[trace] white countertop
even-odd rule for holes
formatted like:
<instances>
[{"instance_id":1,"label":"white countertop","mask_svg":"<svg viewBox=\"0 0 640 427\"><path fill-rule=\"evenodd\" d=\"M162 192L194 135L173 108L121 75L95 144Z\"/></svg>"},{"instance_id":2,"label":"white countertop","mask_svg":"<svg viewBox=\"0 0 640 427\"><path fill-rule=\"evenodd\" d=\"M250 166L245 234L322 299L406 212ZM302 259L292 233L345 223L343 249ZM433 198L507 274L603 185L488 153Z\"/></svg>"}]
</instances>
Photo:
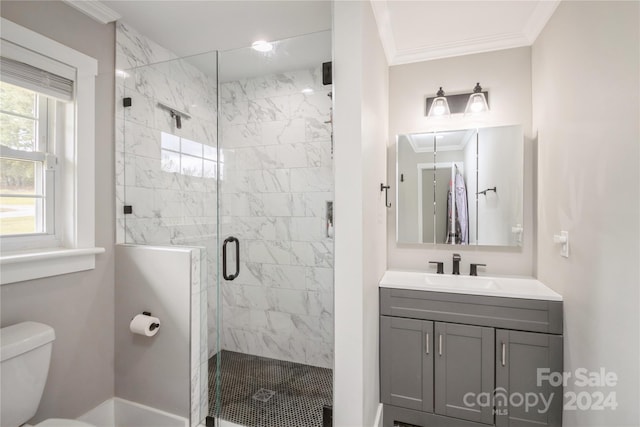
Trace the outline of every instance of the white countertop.
<instances>
[{"instance_id":1,"label":"white countertop","mask_svg":"<svg viewBox=\"0 0 640 427\"><path fill-rule=\"evenodd\" d=\"M535 278L501 276L472 276L437 274L415 271L405 271L387 270L379 283L379 287L402 289L489 296L528 299L556 301L562 301L562 296L546 286Z\"/></svg>"}]
</instances>

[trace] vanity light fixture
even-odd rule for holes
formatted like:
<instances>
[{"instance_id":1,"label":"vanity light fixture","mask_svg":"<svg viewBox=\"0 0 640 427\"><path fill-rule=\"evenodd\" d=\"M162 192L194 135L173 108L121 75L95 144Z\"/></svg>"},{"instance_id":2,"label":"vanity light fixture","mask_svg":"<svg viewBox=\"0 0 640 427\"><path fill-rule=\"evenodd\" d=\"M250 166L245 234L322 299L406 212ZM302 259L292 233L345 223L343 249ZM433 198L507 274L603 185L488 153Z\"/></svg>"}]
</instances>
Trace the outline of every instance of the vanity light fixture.
<instances>
[{"instance_id":1,"label":"vanity light fixture","mask_svg":"<svg viewBox=\"0 0 640 427\"><path fill-rule=\"evenodd\" d=\"M488 105L488 92L483 90L478 82L475 87L473 92L462 93L445 96L441 86L435 97L427 97L426 102L427 117L434 117L453 114L466 113L471 113L484 112L489 110Z\"/></svg>"},{"instance_id":2,"label":"vanity light fixture","mask_svg":"<svg viewBox=\"0 0 640 427\"><path fill-rule=\"evenodd\" d=\"M258 40L258 41L253 42L251 47L256 51L264 53L269 52L273 49L273 45L270 43L266 41L262 40Z\"/></svg>"},{"instance_id":3,"label":"vanity light fixture","mask_svg":"<svg viewBox=\"0 0 640 427\"><path fill-rule=\"evenodd\" d=\"M450 110L448 102L442 87L440 87L437 93L437 97L433 99L431 105L429 109L428 116L430 117L448 115L450 114Z\"/></svg>"},{"instance_id":4,"label":"vanity light fixture","mask_svg":"<svg viewBox=\"0 0 640 427\"><path fill-rule=\"evenodd\" d=\"M482 88L478 82L475 87L473 93L469 97L465 110L465 114L470 113L477 113L484 112L488 111L488 105L484 93L482 93Z\"/></svg>"}]
</instances>

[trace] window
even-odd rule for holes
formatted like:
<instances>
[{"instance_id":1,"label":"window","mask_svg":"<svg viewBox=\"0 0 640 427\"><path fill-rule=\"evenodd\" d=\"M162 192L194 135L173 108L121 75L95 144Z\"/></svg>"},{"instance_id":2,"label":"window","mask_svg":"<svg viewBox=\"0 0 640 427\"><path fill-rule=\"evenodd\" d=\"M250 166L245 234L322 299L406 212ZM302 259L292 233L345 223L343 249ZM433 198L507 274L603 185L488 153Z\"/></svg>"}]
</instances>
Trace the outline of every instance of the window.
<instances>
[{"instance_id":1,"label":"window","mask_svg":"<svg viewBox=\"0 0 640 427\"><path fill-rule=\"evenodd\" d=\"M0 250L1 284L95 268L95 254L105 251L94 247L94 141L95 79L98 64L94 59L2 18L0 61Z\"/></svg>"},{"instance_id":2,"label":"window","mask_svg":"<svg viewBox=\"0 0 640 427\"><path fill-rule=\"evenodd\" d=\"M57 161L55 149L56 119L55 121L56 104L55 100L37 92L1 81L3 75L0 75L0 236L11 237L15 240L26 236L41 237L42 246L55 246L55 236L55 193L56 171Z\"/></svg>"},{"instance_id":3,"label":"window","mask_svg":"<svg viewBox=\"0 0 640 427\"><path fill-rule=\"evenodd\" d=\"M216 178L216 148L208 145L196 142L170 134L165 132L161 132L161 169L165 172L170 172L197 177L212 178Z\"/></svg>"}]
</instances>

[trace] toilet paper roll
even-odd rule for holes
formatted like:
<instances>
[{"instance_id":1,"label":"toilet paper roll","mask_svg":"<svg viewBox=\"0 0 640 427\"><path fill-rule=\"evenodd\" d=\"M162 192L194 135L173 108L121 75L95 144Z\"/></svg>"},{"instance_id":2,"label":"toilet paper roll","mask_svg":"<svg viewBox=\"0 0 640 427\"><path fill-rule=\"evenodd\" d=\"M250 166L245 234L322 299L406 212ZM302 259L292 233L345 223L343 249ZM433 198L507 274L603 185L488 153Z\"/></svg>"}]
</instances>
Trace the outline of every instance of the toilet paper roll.
<instances>
[{"instance_id":1,"label":"toilet paper roll","mask_svg":"<svg viewBox=\"0 0 640 427\"><path fill-rule=\"evenodd\" d=\"M143 314L137 314L132 320L130 324L130 330L132 333L146 336L151 337L158 333L160 325L160 320L156 317L150 316Z\"/></svg>"}]
</instances>

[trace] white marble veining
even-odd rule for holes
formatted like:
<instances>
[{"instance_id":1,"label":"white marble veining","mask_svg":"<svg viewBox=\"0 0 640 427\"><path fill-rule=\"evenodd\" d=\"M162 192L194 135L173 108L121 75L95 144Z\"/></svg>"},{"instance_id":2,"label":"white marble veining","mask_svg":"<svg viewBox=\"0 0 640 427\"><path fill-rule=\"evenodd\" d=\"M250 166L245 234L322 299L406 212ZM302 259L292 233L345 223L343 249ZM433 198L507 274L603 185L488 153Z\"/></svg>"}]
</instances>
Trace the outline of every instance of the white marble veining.
<instances>
[{"instance_id":1,"label":"white marble veining","mask_svg":"<svg viewBox=\"0 0 640 427\"><path fill-rule=\"evenodd\" d=\"M303 70L220 84L221 122L224 163L221 185L221 233L237 236L241 242L241 275L232 282L222 284L222 342L225 349L331 368L333 364L333 239L326 237L326 202L333 200L333 179L331 149L331 128L326 122L330 117L331 99L328 95L330 88L322 86L320 67L312 70ZM304 89L313 89L313 93L300 93Z\"/></svg>"},{"instance_id":2,"label":"white marble veining","mask_svg":"<svg viewBox=\"0 0 640 427\"><path fill-rule=\"evenodd\" d=\"M117 36L116 37L116 68L120 70L125 70L142 65L160 62L177 58L176 55L136 31L123 22L119 20L116 25Z\"/></svg>"},{"instance_id":3,"label":"white marble veining","mask_svg":"<svg viewBox=\"0 0 640 427\"><path fill-rule=\"evenodd\" d=\"M306 124L305 119L299 118L290 118L285 120L278 120L265 122L261 123L260 129L261 131L261 143L265 145L287 144L304 142L307 140L306 133Z\"/></svg>"},{"instance_id":4,"label":"white marble veining","mask_svg":"<svg viewBox=\"0 0 640 427\"><path fill-rule=\"evenodd\" d=\"M192 273L192 315L199 314L192 321L192 345L192 421L206 414L206 359L221 349L225 349L326 367L333 366L333 240L327 237L325 228L326 202L333 200L333 183L330 116L331 100L328 94L331 88L322 85L320 67L308 70L299 70L220 84L220 113L218 122L216 76L207 75L188 62L149 40L125 24L117 23L116 132L116 172L117 242L148 244L169 244L201 247L199 260ZM218 269L217 226L217 194L220 190L220 236L234 235L241 240L241 275L231 284L224 281L218 295L216 288ZM210 175L194 176L180 164L194 159L181 157L179 141L193 141L216 150L219 124L220 130L219 170ZM190 114L179 129L166 110L158 108L158 101ZM179 143L170 147L163 145L163 133ZM133 205L132 215L122 215L123 204ZM123 107L120 100L126 96L132 99L132 107ZM202 56L203 60L215 61L215 56ZM302 93L302 89L312 89L314 93Z\"/></svg>"},{"instance_id":5,"label":"white marble veining","mask_svg":"<svg viewBox=\"0 0 640 427\"><path fill-rule=\"evenodd\" d=\"M329 167L324 167L318 168L313 167L309 168L299 168L291 170L291 192L303 192L314 191L327 192L333 190L333 170Z\"/></svg>"},{"instance_id":6,"label":"white marble veining","mask_svg":"<svg viewBox=\"0 0 640 427\"><path fill-rule=\"evenodd\" d=\"M217 99L216 76L207 75L186 60L178 57L137 32L126 24L119 21L116 25L116 190L117 243L126 243L193 246L201 247L192 249L191 272L191 361L191 422L194 426L206 416L208 404L208 341L216 346L216 339L206 339L217 332L217 311L208 309L217 305L215 292L209 292L217 272L214 261L216 233L216 186L215 171L212 177L188 175L179 162L199 161L204 166L204 150L209 146L215 154L217 143ZM203 147L201 157L181 157L180 141L193 141ZM183 119L182 129L177 129L175 121L167 111L158 107L159 102L191 115L191 119ZM163 145L163 133L179 142L170 152ZM171 170L162 162L172 155L179 166ZM123 215L124 204L134 207L131 215ZM126 97L131 98L132 106L124 107L122 101ZM206 54L200 59L216 61L215 55Z\"/></svg>"},{"instance_id":7,"label":"white marble veining","mask_svg":"<svg viewBox=\"0 0 640 427\"><path fill-rule=\"evenodd\" d=\"M302 265L312 267L333 267L333 241L328 241L326 242L291 242L292 262L295 265Z\"/></svg>"}]
</instances>

